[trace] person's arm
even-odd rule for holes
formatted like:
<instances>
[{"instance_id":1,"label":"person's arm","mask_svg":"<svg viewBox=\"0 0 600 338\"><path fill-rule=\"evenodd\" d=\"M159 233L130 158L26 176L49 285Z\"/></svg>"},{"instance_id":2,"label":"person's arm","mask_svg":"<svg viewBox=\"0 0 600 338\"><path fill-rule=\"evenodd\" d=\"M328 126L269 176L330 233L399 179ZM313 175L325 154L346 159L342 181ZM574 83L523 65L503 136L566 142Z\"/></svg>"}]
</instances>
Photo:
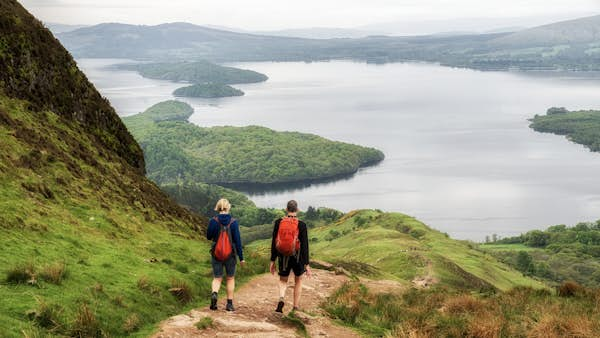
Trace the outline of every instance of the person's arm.
<instances>
[{"instance_id":1,"label":"person's arm","mask_svg":"<svg viewBox=\"0 0 600 338\"><path fill-rule=\"evenodd\" d=\"M299 233L300 247L301 245L300 252L300 261L304 266L309 265L309 244L306 224L304 222L300 221L299 226Z\"/></svg>"},{"instance_id":2,"label":"person's arm","mask_svg":"<svg viewBox=\"0 0 600 338\"><path fill-rule=\"evenodd\" d=\"M214 240L217 238L219 230L219 226L215 220L214 219L210 219L207 229L207 233L206 236L208 240Z\"/></svg>"},{"instance_id":3,"label":"person's arm","mask_svg":"<svg viewBox=\"0 0 600 338\"><path fill-rule=\"evenodd\" d=\"M279 226L281 219L279 219L274 222L274 227L272 236L271 251L271 255L269 268L270 272L274 275L276 270L275 267L275 260L277 256L276 243L276 237L278 232Z\"/></svg>"},{"instance_id":4,"label":"person's arm","mask_svg":"<svg viewBox=\"0 0 600 338\"><path fill-rule=\"evenodd\" d=\"M241 262L245 261L244 260L243 253L243 249L239 227L237 220L232 223L231 228L231 232L236 249L237 254Z\"/></svg>"},{"instance_id":5,"label":"person's arm","mask_svg":"<svg viewBox=\"0 0 600 338\"><path fill-rule=\"evenodd\" d=\"M278 253L277 255L276 244L276 239L279 227L280 222L281 220L279 219L275 221L274 226L272 237L271 250L271 259L270 257L271 262L274 262L276 260Z\"/></svg>"}]
</instances>

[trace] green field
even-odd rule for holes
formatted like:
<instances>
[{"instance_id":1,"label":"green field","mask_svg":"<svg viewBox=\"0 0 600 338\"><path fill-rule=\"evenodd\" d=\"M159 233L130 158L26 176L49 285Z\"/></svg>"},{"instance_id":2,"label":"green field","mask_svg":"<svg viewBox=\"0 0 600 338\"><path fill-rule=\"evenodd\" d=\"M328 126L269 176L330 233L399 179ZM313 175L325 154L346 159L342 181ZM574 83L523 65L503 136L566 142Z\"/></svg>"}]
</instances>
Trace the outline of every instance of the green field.
<instances>
[{"instance_id":1,"label":"green field","mask_svg":"<svg viewBox=\"0 0 600 338\"><path fill-rule=\"evenodd\" d=\"M464 241L460 241L449 238L444 234L430 228L412 217L397 213L385 213L373 210L364 210L349 213L333 224L309 229L309 235L312 257L339 265L352 272L372 278L392 279L408 285L414 278L430 274L442 285L461 290L483 290L496 289L505 291L517 286L529 286L539 288L545 288L544 284L524 275L486 253L478 250L477 245ZM251 244L251 248L268 246L270 242L259 241Z\"/></svg>"}]
</instances>

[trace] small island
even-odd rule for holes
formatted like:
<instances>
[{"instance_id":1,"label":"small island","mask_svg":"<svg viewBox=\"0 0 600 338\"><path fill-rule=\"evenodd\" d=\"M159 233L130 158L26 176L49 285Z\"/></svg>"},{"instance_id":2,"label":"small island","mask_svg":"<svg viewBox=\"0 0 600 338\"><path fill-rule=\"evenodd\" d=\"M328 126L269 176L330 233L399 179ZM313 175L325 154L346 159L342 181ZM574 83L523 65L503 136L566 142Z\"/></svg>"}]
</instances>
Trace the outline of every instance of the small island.
<instances>
[{"instance_id":1,"label":"small island","mask_svg":"<svg viewBox=\"0 0 600 338\"><path fill-rule=\"evenodd\" d=\"M540 132L551 133L559 135L564 135L570 140L576 143L584 145L594 152L600 152L600 111L593 110L569 111L564 108L559 108L553 107L548 109L546 115L536 115L532 120L530 127L536 131Z\"/></svg>"},{"instance_id":2,"label":"small island","mask_svg":"<svg viewBox=\"0 0 600 338\"><path fill-rule=\"evenodd\" d=\"M179 97L211 98L219 98L226 97L243 96L244 92L240 90L224 84L210 83L204 84L197 84L176 89L173 93L174 96Z\"/></svg>"},{"instance_id":3,"label":"small island","mask_svg":"<svg viewBox=\"0 0 600 338\"><path fill-rule=\"evenodd\" d=\"M194 111L187 103L176 101L167 101L156 104L140 114L123 118L128 129L144 150L147 174L150 179L161 185L186 181L232 186L248 184L268 185L278 183L315 181L355 173L359 168L375 164L384 159L384 154L377 149L329 140L315 135L296 132L279 132L260 126L237 127L216 127L206 128L197 126L187 121Z\"/></svg>"},{"instance_id":4,"label":"small island","mask_svg":"<svg viewBox=\"0 0 600 338\"><path fill-rule=\"evenodd\" d=\"M206 61L199 61L195 62L161 63L127 64L119 68L137 71L142 76L150 79L167 80L177 82L187 82L193 84L199 84L214 83L230 85L233 84L242 84L264 82L269 78L265 75L254 71L230 67L223 66Z\"/></svg>"}]
</instances>

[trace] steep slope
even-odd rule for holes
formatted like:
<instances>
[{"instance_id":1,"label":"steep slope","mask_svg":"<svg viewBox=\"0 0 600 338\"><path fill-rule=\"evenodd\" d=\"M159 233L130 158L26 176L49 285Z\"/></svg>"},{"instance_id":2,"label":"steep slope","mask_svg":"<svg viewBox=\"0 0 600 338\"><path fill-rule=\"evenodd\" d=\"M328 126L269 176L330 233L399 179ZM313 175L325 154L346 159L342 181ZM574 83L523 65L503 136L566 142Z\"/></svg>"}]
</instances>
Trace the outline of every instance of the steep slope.
<instances>
[{"instance_id":1,"label":"steep slope","mask_svg":"<svg viewBox=\"0 0 600 338\"><path fill-rule=\"evenodd\" d=\"M206 220L175 204L155 185L142 175L144 164L142 152L111 107L85 78L66 51L42 25L13 0L0 2L0 247L0 335L4 337L23 336L70 335L83 337L118 336L134 332L149 333L157 322L184 309L188 302L199 304L199 294L206 294L209 289L207 243L199 239ZM168 288L176 288L173 296Z\"/></svg>"},{"instance_id":2,"label":"steep slope","mask_svg":"<svg viewBox=\"0 0 600 338\"><path fill-rule=\"evenodd\" d=\"M100 143L141 171L145 169L141 150L123 125L106 99L102 98L79 69L70 55L43 25L14 0L0 2L0 75L0 87L5 95L28 101L32 111L50 110L57 114L88 126L87 131Z\"/></svg>"},{"instance_id":3,"label":"steep slope","mask_svg":"<svg viewBox=\"0 0 600 338\"><path fill-rule=\"evenodd\" d=\"M583 44L587 43L600 42L600 15L553 23L516 32L490 41L490 45L510 47L538 47L560 45Z\"/></svg>"},{"instance_id":4,"label":"steep slope","mask_svg":"<svg viewBox=\"0 0 600 338\"><path fill-rule=\"evenodd\" d=\"M542 283L537 282L508 267L489 255L477 250L467 242L450 239L444 234L429 228L414 218L398 213L383 213L379 211L365 210L350 213L339 221L331 225L310 230L311 250L315 258L327 261L360 275L378 279L391 279L421 287L437 284L459 290L506 290L518 286L527 286L544 287Z\"/></svg>"}]
</instances>

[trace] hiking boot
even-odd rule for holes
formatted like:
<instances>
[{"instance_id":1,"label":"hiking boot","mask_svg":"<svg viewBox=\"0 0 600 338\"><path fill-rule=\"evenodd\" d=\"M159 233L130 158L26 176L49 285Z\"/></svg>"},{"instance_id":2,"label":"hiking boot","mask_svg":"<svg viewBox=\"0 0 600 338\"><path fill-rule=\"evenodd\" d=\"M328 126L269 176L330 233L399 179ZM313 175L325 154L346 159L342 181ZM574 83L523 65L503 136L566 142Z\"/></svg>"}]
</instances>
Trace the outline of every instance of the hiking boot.
<instances>
[{"instance_id":1,"label":"hiking boot","mask_svg":"<svg viewBox=\"0 0 600 338\"><path fill-rule=\"evenodd\" d=\"M276 309L275 312L283 313L284 302L283 301L279 301Z\"/></svg>"},{"instance_id":2,"label":"hiking boot","mask_svg":"<svg viewBox=\"0 0 600 338\"><path fill-rule=\"evenodd\" d=\"M217 310L217 298L218 294L215 292L213 292L211 296L211 302L210 309L213 310Z\"/></svg>"},{"instance_id":3,"label":"hiking boot","mask_svg":"<svg viewBox=\"0 0 600 338\"><path fill-rule=\"evenodd\" d=\"M232 301L228 300L226 307L226 311L235 311Z\"/></svg>"}]
</instances>

